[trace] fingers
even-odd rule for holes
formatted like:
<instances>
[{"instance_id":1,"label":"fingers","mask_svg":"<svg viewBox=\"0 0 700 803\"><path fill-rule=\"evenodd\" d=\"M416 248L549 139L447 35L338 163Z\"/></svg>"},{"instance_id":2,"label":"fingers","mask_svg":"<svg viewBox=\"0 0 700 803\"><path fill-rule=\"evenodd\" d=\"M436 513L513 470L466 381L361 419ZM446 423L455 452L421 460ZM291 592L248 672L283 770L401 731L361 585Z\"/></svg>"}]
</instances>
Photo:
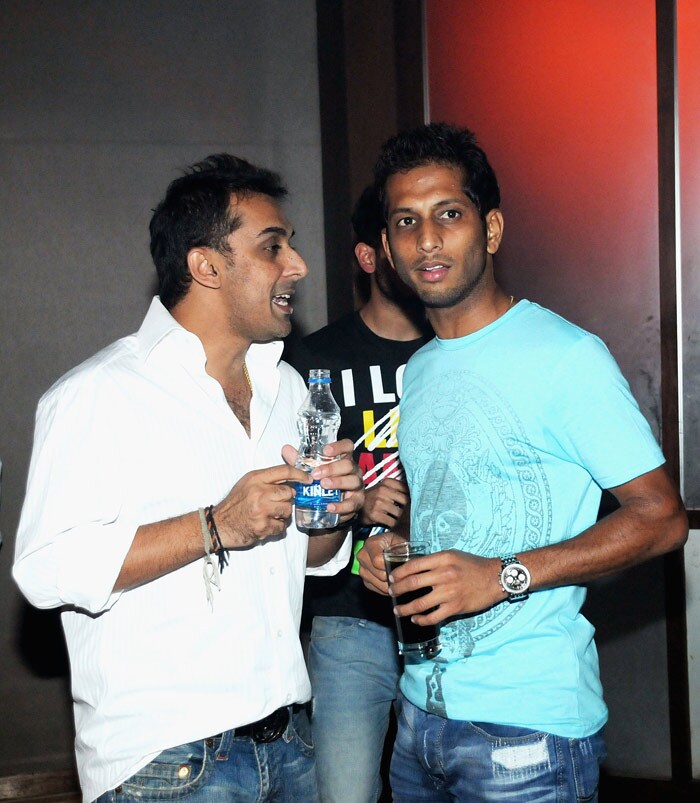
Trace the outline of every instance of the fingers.
<instances>
[{"instance_id":1,"label":"fingers","mask_svg":"<svg viewBox=\"0 0 700 803\"><path fill-rule=\"evenodd\" d=\"M361 509L364 502L364 489L361 474L359 468L351 459L345 457L315 467L311 473L311 478L320 480L321 487L343 491L343 495L340 502L328 504L328 511L341 515L341 522L343 523L352 517ZM352 445L351 441L346 442Z\"/></svg>"},{"instance_id":2,"label":"fingers","mask_svg":"<svg viewBox=\"0 0 700 803\"><path fill-rule=\"evenodd\" d=\"M404 481L389 477L384 479L374 487L378 489L382 488L392 493L392 498L398 499L400 501L404 504L406 504L408 500L408 488Z\"/></svg>"},{"instance_id":3,"label":"fingers","mask_svg":"<svg viewBox=\"0 0 700 803\"><path fill-rule=\"evenodd\" d=\"M364 584L367 588L385 596L389 596L389 589L386 574L384 570L377 567L370 561L363 562L362 554L364 550L360 550L357 555L358 562L360 563L360 576Z\"/></svg>"},{"instance_id":4,"label":"fingers","mask_svg":"<svg viewBox=\"0 0 700 803\"><path fill-rule=\"evenodd\" d=\"M291 482L297 481L305 483L309 481L307 473L287 465L282 465L250 472L241 477L224 499L216 505L215 516L223 545L227 548L245 547L270 537L282 535L290 522L293 510L294 489Z\"/></svg>"},{"instance_id":5,"label":"fingers","mask_svg":"<svg viewBox=\"0 0 700 803\"><path fill-rule=\"evenodd\" d=\"M362 506L363 500L363 493L361 490L356 492L348 492L344 494L340 502L328 504L328 510L333 513L338 513L340 517L340 523L344 524L351 519L353 519Z\"/></svg>"},{"instance_id":6,"label":"fingers","mask_svg":"<svg viewBox=\"0 0 700 803\"><path fill-rule=\"evenodd\" d=\"M399 594L422 587L427 584L424 581L427 572L438 565L434 558L443 553L434 553L436 554L412 558L408 561L393 568L391 575L391 582L399 586Z\"/></svg>"},{"instance_id":7,"label":"fingers","mask_svg":"<svg viewBox=\"0 0 700 803\"><path fill-rule=\"evenodd\" d=\"M296 462L298 455L298 450L292 446L287 444L282 447L281 453L282 457L286 464L290 466L294 466Z\"/></svg>"},{"instance_id":8,"label":"fingers","mask_svg":"<svg viewBox=\"0 0 700 803\"><path fill-rule=\"evenodd\" d=\"M405 506L410 500L404 484L398 480L386 479L381 482L365 490L365 501L361 515L361 523L366 524L376 524L391 528L399 518Z\"/></svg>"},{"instance_id":9,"label":"fingers","mask_svg":"<svg viewBox=\"0 0 700 803\"><path fill-rule=\"evenodd\" d=\"M328 462L320 464L313 469L311 473L312 478L321 480L328 479L334 482L346 478L350 478L351 488L358 488L363 486L361 474L358 466L348 457L341 457Z\"/></svg>"},{"instance_id":10,"label":"fingers","mask_svg":"<svg viewBox=\"0 0 700 803\"><path fill-rule=\"evenodd\" d=\"M426 572L419 574L411 575L399 583L389 582L389 592L393 600L405 593L408 585L410 590L423 592L420 596L403 605L394 605L393 611L397 617L410 617L415 624L427 626L439 624L449 617L458 613L458 611L443 603L443 588L435 588L431 583L430 576L431 572Z\"/></svg>"},{"instance_id":11,"label":"fingers","mask_svg":"<svg viewBox=\"0 0 700 803\"><path fill-rule=\"evenodd\" d=\"M366 587L383 595L388 595L389 591L388 582L383 557L383 550L404 540L393 533L387 532L380 535L371 537L367 539L363 548L358 552L357 557L360 567L360 576Z\"/></svg>"},{"instance_id":12,"label":"fingers","mask_svg":"<svg viewBox=\"0 0 700 803\"><path fill-rule=\"evenodd\" d=\"M367 539L364 546L357 554L357 559L360 566L360 576L366 587L384 595L388 595L388 583L383 561L382 552L385 537L383 535Z\"/></svg>"},{"instance_id":13,"label":"fingers","mask_svg":"<svg viewBox=\"0 0 700 803\"><path fill-rule=\"evenodd\" d=\"M409 616L418 624L434 624L453 616L470 615L504 601L503 593L497 581L499 560L495 558L484 558L455 550L448 550L421 557L414 558L393 570L389 579L390 593L395 598L410 592L425 591L424 595L404 605L396 606L396 615Z\"/></svg>"},{"instance_id":14,"label":"fingers","mask_svg":"<svg viewBox=\"0 0 700 803\"><path fill-rule=\"evenodd\" d=\"M343 456L352 457L354 444L350 439L342 439L342 440L334 442L325 446L324 449L324 454L328 457L335 458L339 456Z\"/></svg>"},{"instance_id":15,"label":"fingers","mask_svg":"<svg viewBox=\"0 0 700 803\"><path fill-rule=\"evenodd\" d=\"M264 482L273 484L289 482L299 482L308 483L311 481L307 472L288 464L282 464L277 466L253 471L246 475ZM289 446L293 450L296 456L296 450ZM288 447L284 446L283 452Z\"/></svg>"}]
</instances>

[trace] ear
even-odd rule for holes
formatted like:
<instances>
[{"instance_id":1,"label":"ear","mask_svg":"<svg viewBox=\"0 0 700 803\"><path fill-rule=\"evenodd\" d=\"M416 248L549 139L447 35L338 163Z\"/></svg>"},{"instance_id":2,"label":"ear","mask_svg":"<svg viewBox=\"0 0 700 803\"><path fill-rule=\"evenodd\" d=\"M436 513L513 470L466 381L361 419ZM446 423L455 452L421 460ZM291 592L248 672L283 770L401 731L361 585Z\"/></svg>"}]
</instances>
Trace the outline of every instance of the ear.
<instances>
[{"instance_id":1,"label":"ear","mask_svg":"<svg viewBox=\"0 0 700 803\"><path fill-rule=\"evenodd\" d=\"M212 260L215 252L207 248L192 248L187 255L187 262L189 270L193 280L203 286L216 289L221 286L220 268L216 266Z\"/></svg>"},{"instance_id":2,"label":"ear","mask_svg":"<svg viewBox=\"0 0 700 803\"><path fill-rule=\"evenodd\" d=\"M354 252L358 263L360 267L365 273L370 274L374 273L376 270L376 252L374 248L365 243L361 242L355 246Z\"/></svg>"},{"instance_id":3,"label":"ear","mask_svg":"<svg viewBox=\"0 0 700 803\"><path fill-rule=\"evenodd\" d=\"M500 246L503 235L504 225L504 219L499 209L492 209L486 216L487 248L488 253L495 254Z\"/></svg>"},{"instance_id":4,"label":"ear","mask_svg":"<svg viewBox=\"0 0 700 803\"><path fill-rule=\"evenodd\" d=\"M381 231L382 243L383 247L389 263L392 269L396 270L391 253L387 232L386 228Z\"/></svg>"}]
</instances>

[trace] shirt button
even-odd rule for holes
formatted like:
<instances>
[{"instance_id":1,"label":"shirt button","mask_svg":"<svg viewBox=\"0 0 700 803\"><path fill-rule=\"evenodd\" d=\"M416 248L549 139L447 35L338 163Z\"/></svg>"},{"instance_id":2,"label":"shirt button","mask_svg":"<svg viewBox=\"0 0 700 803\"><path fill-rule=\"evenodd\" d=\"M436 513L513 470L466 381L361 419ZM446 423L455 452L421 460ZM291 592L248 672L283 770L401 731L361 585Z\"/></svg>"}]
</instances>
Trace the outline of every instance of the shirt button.
<instances>
[{"instance_id":1,"label":"shirt button","mask_svg":"<svg viewBox=\"0 0 700 803\"><path fill-rule=\"evenodd\" d=\"M283 634L284 633L280 630L278 630L277 633L278 638L281 638Z\"/></svg>"},{"instance_id":2,"label":"shirt button","mask_svg":"<svg viewBox=\"0 0 700 803\"><path fill-rule=\"evenodd\" d=\"M270 574L273 575L275 574L275 568L273 567L271 568L270 569Z\"/></svg>"},{"instance_id":3,"label":"shirt button","mask_svg":"<svg viewBox=\"0 0 700 803\"><path fill-rule=\"evenodd\" d=\"M189 777L190 771L189 766L185 765L181 765L178 769L178 778L183 780Z\"/></svg>"}]
</instances>

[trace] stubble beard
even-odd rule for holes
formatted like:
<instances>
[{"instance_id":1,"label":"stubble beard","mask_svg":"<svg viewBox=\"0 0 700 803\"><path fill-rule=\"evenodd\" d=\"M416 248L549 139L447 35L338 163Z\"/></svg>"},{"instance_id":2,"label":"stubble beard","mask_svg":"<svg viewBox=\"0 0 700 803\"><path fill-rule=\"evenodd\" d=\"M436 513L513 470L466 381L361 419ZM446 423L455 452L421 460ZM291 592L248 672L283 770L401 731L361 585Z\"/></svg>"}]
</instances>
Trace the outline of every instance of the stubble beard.
<instances>
[{"instance_id":1,"label":"stubble beard","mask_svg":"<svg viewBox=\"0 0 700 803\"><path fill-rule=\"evenodd\" d=\"M411 285L419 299L427 309L445 309L457 306L474 293L483 280L487 266L487 252L484 251L482 264L478 273L466 286L460 286L443 290L420 284Z\"/></svg>"}]
</instances>

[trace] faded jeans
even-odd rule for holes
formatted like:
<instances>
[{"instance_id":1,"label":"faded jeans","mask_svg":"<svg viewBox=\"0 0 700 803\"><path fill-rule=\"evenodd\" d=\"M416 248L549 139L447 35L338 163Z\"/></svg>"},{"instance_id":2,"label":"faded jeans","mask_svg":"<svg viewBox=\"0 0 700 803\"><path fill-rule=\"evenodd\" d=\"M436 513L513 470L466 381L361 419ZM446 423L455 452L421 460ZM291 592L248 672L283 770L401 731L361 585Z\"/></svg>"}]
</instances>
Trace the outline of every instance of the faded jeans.
<instances>
[{"instance_id":1,"label":"faded jeans","mask_svg":"<svg viewBox=\"0 0 700 803\"><path fill-rule=\"evenodd\" d=\"M380 764L392 706L397 697L401 667L395 630L367 620L350 617L316 616L313 621L308 660L313 696L312 728L321 803L375 803L381 790Z\"/></svg>"},{"instance_id":2,"label":"faded jeans","mask_svg":"<svg viewBox=\"0 0 700 803\"><path fill-rule=\"evenodd\" d=\"M159 754L154 760L116 788L100 796L95 803L124 803L128 801L157 801L181 800L187 803L254 803L272 801L283 803L319 803L308 719L304 710L294 714L283 736L271 743L257 743L246 737L235 737L235 731L227 731L218 736L168 749Z\"/></svg>"},{"instance_id":3,"label":"faded jeans","mask_svg":"<svg viewBox=\"0 0 700 803\"><path fill-rule=\"evenodd\" d=\"M422 711L401 696L398 730L391 767L391 785L395 803L446 803L451 800L466 803L594 803L597 799L599 768L605 757L605 746L601 731L587 738L573 739L516 727L445 719Z\"/></svg>"}]
</instances>

